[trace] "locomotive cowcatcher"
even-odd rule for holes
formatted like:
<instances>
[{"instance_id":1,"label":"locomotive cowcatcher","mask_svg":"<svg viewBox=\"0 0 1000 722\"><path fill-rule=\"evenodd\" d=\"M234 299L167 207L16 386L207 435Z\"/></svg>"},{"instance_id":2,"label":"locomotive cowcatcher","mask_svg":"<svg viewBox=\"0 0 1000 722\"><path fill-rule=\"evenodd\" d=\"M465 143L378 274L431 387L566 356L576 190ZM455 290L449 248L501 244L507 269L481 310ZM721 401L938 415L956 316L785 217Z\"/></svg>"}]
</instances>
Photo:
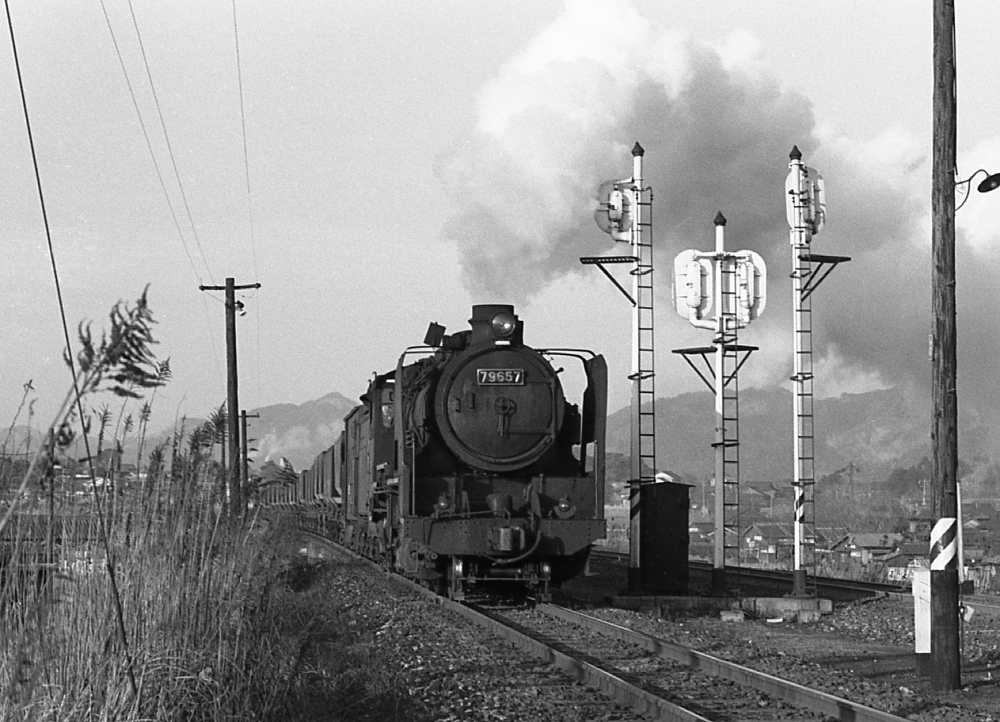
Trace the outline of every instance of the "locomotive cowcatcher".
<instances>
[{"instance_id":1,"label":"locomotive cowcatcher","mask_svg":"<svg viewBox=\"0 0 1000 722\"><path fill-rule=\"evenodd\" d=\"M607 368L603 356L580 350L531 348L523 343L523 325L510 305L474 305L469 329L446 336L444 327L431 323L423 344L405 349L394 371L374 376L359 405L345 417L345 427L331 455L340 498L335 523L340 541L453 598L463 599L468 588L498 581L516 582L533 590L538 598L549 599L549 586L581 573L593 542L605 537L604 492ZM558 358L581 364L585 385L580 403L569 403L552 360Z\"/></svg>"}]
</instances>

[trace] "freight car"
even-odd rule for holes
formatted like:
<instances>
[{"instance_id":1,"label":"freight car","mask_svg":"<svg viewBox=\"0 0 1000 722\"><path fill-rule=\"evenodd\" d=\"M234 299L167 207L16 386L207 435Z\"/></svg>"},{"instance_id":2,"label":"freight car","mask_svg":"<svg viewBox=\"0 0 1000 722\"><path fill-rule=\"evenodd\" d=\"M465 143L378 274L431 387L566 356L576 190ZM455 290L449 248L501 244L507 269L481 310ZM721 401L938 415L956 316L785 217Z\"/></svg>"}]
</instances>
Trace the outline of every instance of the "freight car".
<instances>
[{"instance_id":1,"label":"freight car","mask_svg":"<svg viewBox=\"0 0 1000 722\"><path fill-rule=\"evenodd\" d=\"M604 463L607 402L607 369L604 357L584 350L531 348L523 342L523 324L510 305L474 305L469 329L447 336L444 327L431 323L423 345L406 348L394 369L374 376L360 403L347 414L339 439L303 472L293 494L276 487L267 500L292 504L328 525L328 531L346 545L455 599L463 598L468 588L501 581L515 582L548 599L550 587L583 571L593 541L604 538ZM579 404L567 400L555 361L578 364L581 390Z\"/></svg>"}]
</instances>

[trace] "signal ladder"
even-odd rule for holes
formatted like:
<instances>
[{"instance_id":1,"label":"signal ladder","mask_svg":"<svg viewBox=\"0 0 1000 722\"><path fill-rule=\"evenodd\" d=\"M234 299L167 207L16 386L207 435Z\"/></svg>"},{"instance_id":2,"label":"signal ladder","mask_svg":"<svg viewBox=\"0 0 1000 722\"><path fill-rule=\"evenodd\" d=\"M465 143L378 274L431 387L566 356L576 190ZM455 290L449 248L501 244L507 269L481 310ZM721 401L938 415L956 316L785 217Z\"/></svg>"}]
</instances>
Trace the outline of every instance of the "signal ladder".
<instances>
[{"instance_id":1,"label":"signal ladder","mask_svg":"<svg viewBox=\"0 0 1000 722\"><path fill-rule=\"evenodd\" d=\"M736 314L738 300L736 296L736 263L723 262L721 272L721 297L720 331L715 341L721 354L721 434L717 433L717 437L713 447L722 446L721 487L720 480L716 478L716 492L722 494L723 524L723 555L725 566L740 566L740 505L739 482L740 478L738 376L741 349L738 343L738 321ZM748 351L742 360L749 356Z\"/></svg>"},{"instance_id":2,"label":"signal ladder","mask_svg":"<svg viewBox=\"0 0 1000 722\"><path fill-rule=\"evenodd\" d=\"M633 282L635 313L636 345L638 357L637 370L628 377L638 386L638 434L639 480L640 484L654 481L656 471L655 448L655 405L653 267L652 230L651 214L652 196L650 188L636 188L635 192L638 203L637 217L638 234L632 245L635 256L635 266L630 273L634 276Z\"/></svg>"},{"instance_id":3,"label":"signal ladder","mask_svg":"<svg viewBox=\"0 0 1000 722\"><path fill-rule=\"evenodd\" d=\"M795 390L795 459L797 467L793 482L794 490L794 518L801 538L795 550L801 555L797 568L806 570L805 589L798 591L812 596L816 595L815 512L815 496L813 388L812 333L811 294L803 289L812 275L809 253L797 253L791 276L794 287L803 290L799 295L800 299L794 310L794 322L796 365L797 372L791 377Z\"/></svg>"},{"instance_id":4,"label":"signal ladder","mask_svg":"<svg viewBox=\"0 0 1000 722\"><path fill-rule=\"evenodd\" d=\"M800 583L805 586L792 590L797 595L816 596L816 566L815 461L813 395L813 363L811 294L839 263L849 261L850 257L813 254L804 251L805 244L798 244L793 253L793 268L791 276L796 297L794 312L794 332L795 372L791 377L795 392L795 443L794 514L796 530L796 554L800 555L795 568L805 571L805 578L799 577Z\"/></svg>"}]
</instances>

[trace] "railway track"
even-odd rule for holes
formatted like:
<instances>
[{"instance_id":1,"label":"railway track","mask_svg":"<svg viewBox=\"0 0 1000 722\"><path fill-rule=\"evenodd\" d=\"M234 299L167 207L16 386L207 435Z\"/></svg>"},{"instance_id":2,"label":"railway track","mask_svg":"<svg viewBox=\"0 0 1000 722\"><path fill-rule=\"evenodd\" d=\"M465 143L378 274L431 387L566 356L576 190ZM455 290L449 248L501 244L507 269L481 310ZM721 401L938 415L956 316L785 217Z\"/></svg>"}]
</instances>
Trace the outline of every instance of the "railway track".
<instances>
[{"instance_id":1,"label":"railway track","mask_svg":"<svg viewBox=\"0 0 1000 722\"><path fill-rule=\"evenodd\" d=\"M836 601L844 601L873 596L911 595L910 589L904 585L825 577L815 577L815 582L818 595L832 598ZM774 596L789 593L792 588L792 572L784 570L758 569L747 567L727 567L727 578L734 587L745 588L751 592L756 589L770 590ZM628 555L623 553L594 548L591 553L592 558L606 560L616 564L628 565ZM699 560L689 560L689 569L692 575L710 575L712 567L711 563Z\"/></svg>"},{"instance_id":2,"label":"railway track","mask_svg":"<svg viewBox=\"0 0 1000 722\"><path fill-rule=\"evenodd\" d=\"M551 604L513 605L453 602L395 575L387 576L533 656L557 668L572 679L584 683L594 691L588 700L575 695L573 703L600 710L611 704L625 705L647 719L692 722L696 720L759 720L823 718L857 722L890 722L905 719L821 692L583 614ZM311 539L347 556L358 558L356 554L317 534L302 532Z\"/></svg>"},{"instance_id":3,"label":"railway track","mask_svg":"<svg viewBox=\"0 0 1000 722\"><path fill-rule=\"evenodd\" d=\"M912 590L906 585L842 579L829 577L817 577L816 582L818 596L832 600L836 603L883 598L912 602ZM729 570L735 585L742 581L747 590L751 591L755 588L771 593L785 594L792 589L792 576L790 571L741 568ZM973 613L993 617L1000 617L1000 597L987 595L971 595L962 597L963 612L969 608ZM611 564L626 567L628 563L628 554L600 549L594 549L591 553L592 559L601 559ZM712 567L710 563L698 560L690 560L690 569L692 576L700 574L708 578Z\"/></svg>"},{"instance_id":4,"label":"railway track","mask_svg":"<svg viewBox=\"0 0 1000 722\"><path fill-rule=\"evenodd\" d=\"M491 631L538 655L545 655L565 672L655 720L752 720L803 719L803 713L812 713L818 717L860 722L887 722L905 719L742 666L555 605L540 604L531 609L510 609L490 610L468 604L471 610L488 618Z\"/></svg>"}]
</instances>

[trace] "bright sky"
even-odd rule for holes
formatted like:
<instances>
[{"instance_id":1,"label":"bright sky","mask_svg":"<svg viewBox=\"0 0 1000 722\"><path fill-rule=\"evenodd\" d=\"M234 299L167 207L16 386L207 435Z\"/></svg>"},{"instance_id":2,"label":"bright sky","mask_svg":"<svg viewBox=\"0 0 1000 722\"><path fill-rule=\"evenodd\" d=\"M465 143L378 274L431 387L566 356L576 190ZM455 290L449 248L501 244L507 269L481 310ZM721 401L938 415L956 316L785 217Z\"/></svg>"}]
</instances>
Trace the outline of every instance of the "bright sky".
<instances>
[{"instance_id":1,"label":"bright sky","mask_svg":"<svg viewBox=\"0 0 1000 722\"><path fill-rule=\"evenodd\" d=\"M171 359L175 379L157 394L154 425L168 425L176 415L203 416L226 400L223 293L201 293L197 286L261 282L261 290L239 294L247 313L238 319L241 407L305 402L335 390L355 398L373 372L393 368L403 347L420 343L430 320L459 331L476 302L513 302L526 325L526 341L539 346L593 348L609 357L613 410L628 404L629 306L608 280L576 258L616 250L591 220L592 196L600 182L629 175L634 141L646 147L646 175L654 191L658 396L700 389L700 382L671 349L711 343L708 332L691 328L671 307L669 270L680 250L712 248L715 211L727 215L727 248L758 250L769 266L768 310L740 339L761 346L740 381L744 385L784 384L791 370L791 295L783 184L792 145L826 177L829 221L813 250L854 257L813 296L819 396L908 382L927 387L930 290L928 264L932 73L932 3L878 2L591 0L447 1L305 0L293 3L235 0L211 0L132 3L122 0L11 0L11 14L67 318L102 323L115 300L134 300L148 283L161 357ZM9 37L4 32L0 72L0 233L5 251L0 332L7 342L0 394L2 418L13 421L25 381L33 380L37 426L46 425L68 386L59 314ZM991 384L998 352L995 307L1000 197L975 195L959 214L960 360L964 384ZM989 0L960 0L957 10L960 175L1000 167L994 46L1000 6Z\"/></svg>"}]
</instances>

